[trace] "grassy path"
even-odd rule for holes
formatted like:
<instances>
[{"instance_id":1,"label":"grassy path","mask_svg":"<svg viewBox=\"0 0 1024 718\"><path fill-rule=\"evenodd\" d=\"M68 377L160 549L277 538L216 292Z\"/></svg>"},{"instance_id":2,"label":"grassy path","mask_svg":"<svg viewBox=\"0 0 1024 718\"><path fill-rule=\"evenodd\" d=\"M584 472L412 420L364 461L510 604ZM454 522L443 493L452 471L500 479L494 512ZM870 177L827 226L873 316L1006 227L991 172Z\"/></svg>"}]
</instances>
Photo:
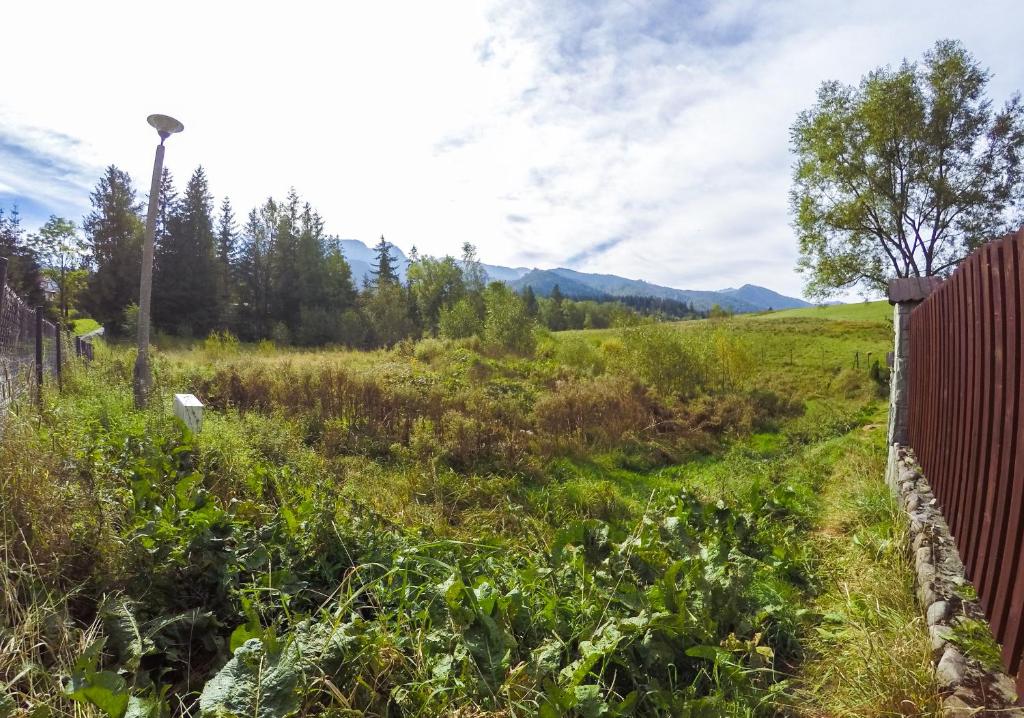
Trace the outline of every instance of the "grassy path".
<instances>
[{"instance_id":1,"label":"grassy path","mask_svg":"<svg viewBox=\"0 0 1024 718\"><path fill-rule=\"evenodd\" d=\"M821 488L822 519L813 534L822 586L812 608L823 618L812 634L805 639L807 657L794 680L797 715L817 718L847 716L935 716L940 715L930 668L930 648L926 623L913 599L911 568L906 551L905 521L884 484L884 427L878 421L815 449L839 454Z\"/></svg>"}]
</instances>

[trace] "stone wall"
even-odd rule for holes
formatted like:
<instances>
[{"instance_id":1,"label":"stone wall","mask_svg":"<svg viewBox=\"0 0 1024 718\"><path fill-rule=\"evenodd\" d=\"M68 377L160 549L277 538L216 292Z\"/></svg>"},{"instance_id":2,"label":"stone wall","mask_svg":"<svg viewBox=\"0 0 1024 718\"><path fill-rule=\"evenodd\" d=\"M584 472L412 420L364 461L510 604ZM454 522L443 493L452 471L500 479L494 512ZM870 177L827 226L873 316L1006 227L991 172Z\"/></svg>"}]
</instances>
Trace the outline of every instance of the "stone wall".
<instances>
[{"instance_id":1,"label":"stone wall","mask_svg":"<svg viewBox=\"0 0 1024 718\"><path fill-rule=\"evenodd\" d=\"M926 614L931 639L936 681L943 698L943 714L952 718L995 715L1011 718L1024 718L1024 708L1015 708L1017 699L1013 680L995 666L986 666L976 657L972 657L956 640L956 629L972 621L988 627L983 610L976 600L948 526L937 506L937 502L911 450L897 443L890 446L886 480L909 519L911 548L914 564L916 595Z\"/></svg>"}]
</instances>

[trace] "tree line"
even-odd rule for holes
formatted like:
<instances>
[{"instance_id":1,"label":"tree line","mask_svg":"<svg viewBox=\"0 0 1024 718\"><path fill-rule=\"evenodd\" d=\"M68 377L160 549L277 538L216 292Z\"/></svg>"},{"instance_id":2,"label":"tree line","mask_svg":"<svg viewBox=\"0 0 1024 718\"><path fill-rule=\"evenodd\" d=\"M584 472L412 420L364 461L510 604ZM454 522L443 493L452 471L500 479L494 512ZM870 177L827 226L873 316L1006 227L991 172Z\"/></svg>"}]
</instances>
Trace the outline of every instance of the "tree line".
<instances>
[{"instance_id":1,"label":"tree line","mask_svg":"<svg viewBox=\"0 0 1024 718\"><path fill-rule=\"evenodd\" d=\"M200 166L179 192L171 172L165 169L161 178L155 234L152 321L158 331L177 336L204 337L214 331L230 331L243 340L307 346L338 344L362 348L390 346L403 339L436 336L455 339L476 336L515 350L529 350L537 325L552 330L599 328L637 323L644 315L671 320L703 316L689 304L666 299L627 297L617 301L579 301L563 296L557 285L548 297L537 296L529 286L519 293L500 282L490 282L472 243L463 243L460 257L420 255L413 247L402 282L396 257L383 235L375 247L372 274L358 284L343 253L339 237L326 233L323 217L293 189L282 199L268 198L239 221L228 197L216 205L205 171ZM15 288L31 302L41 303L40 272L51 272L60 287L59 305L66 317L68 304L104 325L112 336L134 334L144 227L143 204L128 174L112 165L106 169L90 196L92 208L82 223L83 235L79 240L74 223L54 216L36 235L23 232L17 212L0 216L0 254L12 257L11 272Z\"/></svg>"}]
</instances>

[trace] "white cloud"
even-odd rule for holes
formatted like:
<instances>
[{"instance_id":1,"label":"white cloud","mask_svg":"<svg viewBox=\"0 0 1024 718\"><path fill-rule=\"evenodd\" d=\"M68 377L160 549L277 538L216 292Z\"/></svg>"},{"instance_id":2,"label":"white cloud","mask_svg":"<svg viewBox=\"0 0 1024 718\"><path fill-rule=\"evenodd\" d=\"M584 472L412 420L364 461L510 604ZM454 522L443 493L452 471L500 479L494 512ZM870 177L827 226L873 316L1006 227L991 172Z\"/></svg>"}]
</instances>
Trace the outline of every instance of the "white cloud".
<instances>
[{"instance_id":1,"label":"white cloud","mask_svg":"<svg viewBox=\"0 0 1024 718\"><path fill-rule=\"evenodd\" d=\"M85 210L88 186L104 163L128 169L144 189L155 137L143 120L151 111L173 114L185 122L186 132L169 141L167 160L181 185L197 163L205 166L216 194L230 194L240 214L269 194L281 195L292 185L322 211L335 233L369 240L382 233L399 245L433 253L455 252L463 240L476 242L487 262L555 267L573 258L581 270L619 273L675 286L709 288L753 282L793 293L799 289L786 197L789 181L788 127L824 78L855 82L868 68L918 56L939 37L958 37L996 73L992 89L999 100L1024 83L1017 51L1024 10L1018 3L909 3L731 2L702 5L686 2L475 3L235 4L184 1L166 11L150 3L19 3L5 10L5 41L0 47L0 65L11 68L0 96L0 139L48 158L67 157L66 170L0 149L0 184L43 203Z\"/></svg>"}]
</instances>

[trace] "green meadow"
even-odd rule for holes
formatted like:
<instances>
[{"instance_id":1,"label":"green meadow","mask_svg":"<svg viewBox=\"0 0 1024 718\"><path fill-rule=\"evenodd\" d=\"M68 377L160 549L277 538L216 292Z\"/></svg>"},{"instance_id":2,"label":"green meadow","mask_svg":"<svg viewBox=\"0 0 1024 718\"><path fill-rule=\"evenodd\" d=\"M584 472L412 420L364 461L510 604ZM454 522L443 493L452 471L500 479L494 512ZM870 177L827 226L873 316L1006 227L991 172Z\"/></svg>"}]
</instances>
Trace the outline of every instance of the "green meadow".
<instances>
[{"instance_id":1,"label":"green meadow","mask_svg":"<svg viewBox=\"0 0 1024 718\"><path fill-rule=\"evenodd\" d=\"M100 345L94 363L72 365L62 393L47 390L41 413L25 403L4 424L0 502L4 566L0 626L0 710L35 715L374 716L791 716L936 715L926 626L913 603L901 518L883 485L885 358L892 328L882 305L540 334L530 354L514 354L476 339L403 341L387 351L302 350L239 343L227 334L155 351L155 396L150 409L135 410L131 397L132 350ZM186 390L207 404L203 432L192 436L170 413L171 396Z\"/></svg>"}]
</instances>

